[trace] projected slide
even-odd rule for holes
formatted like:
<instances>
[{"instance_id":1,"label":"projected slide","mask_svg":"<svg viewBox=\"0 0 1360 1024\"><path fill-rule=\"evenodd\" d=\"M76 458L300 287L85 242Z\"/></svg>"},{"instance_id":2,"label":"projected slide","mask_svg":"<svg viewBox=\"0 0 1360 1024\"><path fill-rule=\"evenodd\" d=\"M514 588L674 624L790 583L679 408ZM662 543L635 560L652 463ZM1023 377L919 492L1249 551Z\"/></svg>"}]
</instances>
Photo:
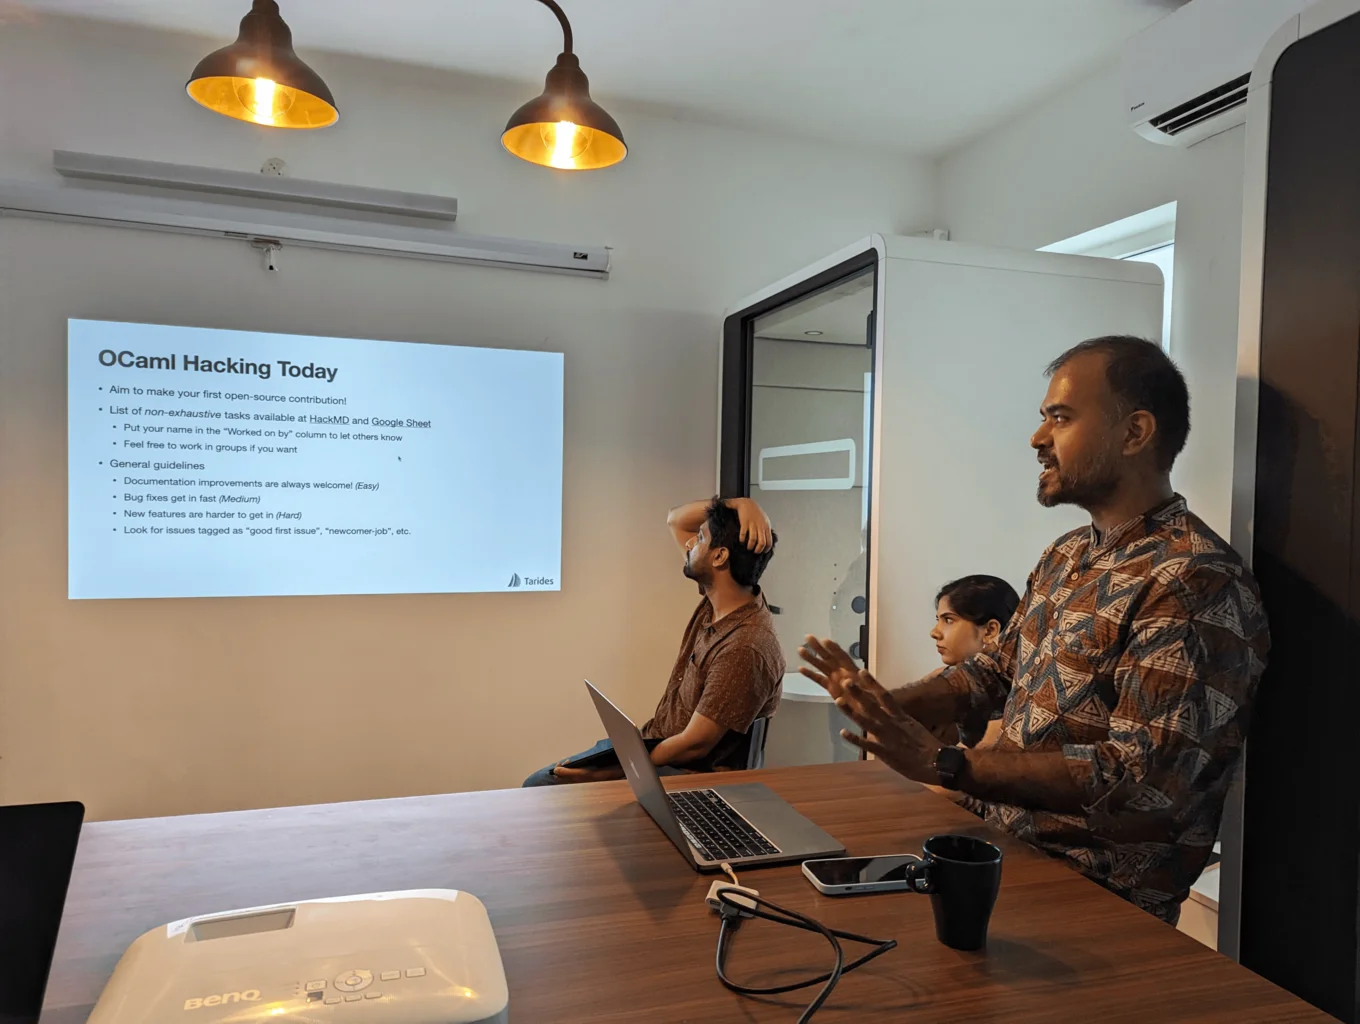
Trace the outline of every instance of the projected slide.
<instances>
[{"instance_id":1,"label":"projected slide","mask_svg":"<svg viewBox=\"0 0 1360 1024\"><path fill-rule=\"evenodd\" d=\"M562 477L563 363L562 354L75 320L68 324L69 597L73 599L524 591L560 589Z\"/></svg>"}]
</instances>

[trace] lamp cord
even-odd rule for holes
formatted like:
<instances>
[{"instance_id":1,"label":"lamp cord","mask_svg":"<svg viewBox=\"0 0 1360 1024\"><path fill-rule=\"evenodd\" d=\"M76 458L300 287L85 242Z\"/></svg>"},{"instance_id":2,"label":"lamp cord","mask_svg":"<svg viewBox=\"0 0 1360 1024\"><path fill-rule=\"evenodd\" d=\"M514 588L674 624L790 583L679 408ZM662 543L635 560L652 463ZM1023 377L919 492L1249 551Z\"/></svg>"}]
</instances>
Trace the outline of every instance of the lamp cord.
<instances>
[{"instance_id":1,"label":"lamp cord","mask_svg":"<svg viewBox=\"0 0 1360 1024\"><path fill-rule=\"evenodd\" d=\"M758 896L742 893L741 898L755 906L743 906L733 901L727 890L718 889L717 896L720 906L721 921L715 961L718 979L728 989L741 995L756 996L777 995L822 984L823 988L798 1018L798 1024L807 1024L829 997L841 977L896 947L896 940L880 940L829 928L814 919L779 906ZM731 934L739 927L741 915L755 917L822 935L832 947L835 955L835 963L832 970L802 981L782 985L759 987L738 985L727 976L725 968ZM839 938L876 947L846 965Z\"/></svg>"},{"instance_id":2,"label":"lamp cord","mask_svg":"<svg viewBox=\"0 0 1360 1024\"><path fill-rule=\"evenodd\" d=\"M571 54L573 50L573 33L567 17L560 5L554 0L538 0L553 11L560 23L564 34L564 53Z\"/></svg>"}]
</instances>

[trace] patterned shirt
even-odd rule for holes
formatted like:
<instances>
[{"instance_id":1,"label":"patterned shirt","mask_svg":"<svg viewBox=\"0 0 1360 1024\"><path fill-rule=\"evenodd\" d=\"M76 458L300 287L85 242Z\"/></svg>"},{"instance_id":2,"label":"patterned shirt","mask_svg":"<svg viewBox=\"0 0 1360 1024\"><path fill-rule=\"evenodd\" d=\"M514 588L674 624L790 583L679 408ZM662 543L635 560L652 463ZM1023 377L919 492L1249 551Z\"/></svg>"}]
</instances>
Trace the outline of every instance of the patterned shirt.
<instances>
[{"instance_id":1,"label":"patterned shirt","mask_svg":"<svg viewBox=\"0 0 1360 1024\"><path fill-rule=\"evenodd\" d=\"M728 730L713 749L702 761L685 764L687 768L744 767L748 744L745 736L755 718L770 717L779 705L785 662L766 600L757 592L756 600L714 622L712 605L703 597L687 626L673 671L654 715L641 729L645 738L662 739L681 734L696 711Z\"/></svg>"},{"instance_id":2,"label":"patterned shirt","mask_svg":"<svg viewBox=\"0 0 1360 1024\"><path fill-rule=\"evenodd\" d=\"M1177 498L1099 538L1091 527L1064 535L1042 555L996 657L979 656L945 674L969 704L968 727L975 730L1004 706L998 751L1061 752L1085 795L1082 814L1065 814L974 800L970 806L992 824L1054 855L1065 857L1090 878L1162 919L1175 924L1183 901L1211 855L1233 771L1240 757L1252 703L1270 643L1257 584L1237 555Z\"/></svg>"}]
</instances>

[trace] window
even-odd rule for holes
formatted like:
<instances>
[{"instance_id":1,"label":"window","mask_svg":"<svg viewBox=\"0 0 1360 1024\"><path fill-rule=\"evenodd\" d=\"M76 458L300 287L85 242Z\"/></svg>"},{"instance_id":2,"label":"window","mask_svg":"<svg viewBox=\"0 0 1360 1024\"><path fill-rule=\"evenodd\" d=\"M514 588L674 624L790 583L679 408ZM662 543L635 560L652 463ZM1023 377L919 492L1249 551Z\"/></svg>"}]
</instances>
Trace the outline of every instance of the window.
<instances>
[{"instance_id":1,"label":"window","mask_svg":"<svg viewBox=\"0 0 1360 1024\"><path fill-rule=\"evenodd\" d=\"M1046 246L1039 250L1152 263L1160 268L1164 279L1164 307L1161 340L1163 349L1170 354L1173 299L1176 203L1173 202Z\"/></svg>"},{"instance_id":2,"label":"window","mask_svg":"<svg viewBox=\"0 0 1360 1024\"><path fill-rule=\"evenodd\" d=\"M1122 259L1151 263L1159 267L1162 271L1164 282L1164 305L1162 335L1162 348L1169 353L1171 349L1171 321L1173 294L1175 241L1154 248L1123 256Z\"/></svg>"}]
</instances>

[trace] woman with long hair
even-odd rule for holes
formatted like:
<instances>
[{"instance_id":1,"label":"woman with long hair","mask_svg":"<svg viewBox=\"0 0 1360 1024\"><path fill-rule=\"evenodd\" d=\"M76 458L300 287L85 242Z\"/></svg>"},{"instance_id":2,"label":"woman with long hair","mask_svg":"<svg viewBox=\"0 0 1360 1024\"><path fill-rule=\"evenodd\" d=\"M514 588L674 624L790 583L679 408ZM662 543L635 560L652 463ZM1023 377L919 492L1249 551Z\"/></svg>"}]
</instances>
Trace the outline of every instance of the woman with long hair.
<instances>
[{"instance_id":1,"label":"woman with long hair","mask_svg":"<svg viewBox=\"0 0 1360 1024\"><path fill-rule=\"evenodd\" d=\"M989 575L969 575L945 584L936 596L936 623L930 634L945 667L954 666L980 654L996 654L999 636L1009 622L1019 604L1019 595L1005 580ZM1000 721L994 721L989 724L986 735L970 745L989 748L995 741L1000 729Z\"/></svg>"}]
</instances>

